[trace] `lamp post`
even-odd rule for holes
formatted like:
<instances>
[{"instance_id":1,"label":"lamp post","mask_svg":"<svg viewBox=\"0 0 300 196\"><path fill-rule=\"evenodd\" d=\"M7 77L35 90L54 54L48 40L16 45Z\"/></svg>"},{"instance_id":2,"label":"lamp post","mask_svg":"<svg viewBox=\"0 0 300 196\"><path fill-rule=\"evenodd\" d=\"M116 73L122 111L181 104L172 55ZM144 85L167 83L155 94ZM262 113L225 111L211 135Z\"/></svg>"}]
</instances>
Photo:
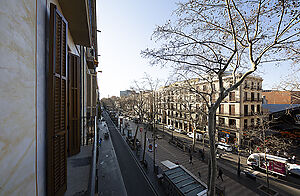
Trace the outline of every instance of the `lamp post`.
<instances>
[{"instance_id":1,"label":"lamp post","mask_svg":"<svg viewBox=\"0 0 300 196\"><path fill-rule=\"evenodd\" d=\"M240 148L239 150L240 146L239 144L238 146L238 165L237 170L237 174L240 178L240 171L241 173L240 166Z\"/></svg>"}]
</instances>

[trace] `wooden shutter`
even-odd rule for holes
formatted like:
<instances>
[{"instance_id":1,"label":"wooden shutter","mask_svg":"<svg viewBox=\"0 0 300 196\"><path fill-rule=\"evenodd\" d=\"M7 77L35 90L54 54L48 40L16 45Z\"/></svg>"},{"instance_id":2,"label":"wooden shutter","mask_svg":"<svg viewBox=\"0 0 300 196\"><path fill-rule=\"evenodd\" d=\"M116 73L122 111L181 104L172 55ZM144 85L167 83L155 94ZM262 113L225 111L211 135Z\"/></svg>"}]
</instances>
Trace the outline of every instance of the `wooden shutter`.
<instances>
[{"instance_id":1,"label":"wooden shutter","mask_svg":"<svg viewBox=\"0 0 300 196\"><path fill-rule=\"evenodd\" d=\"M68 73L69 79L69 111L68 115L69 121L68 142L68 151L70 156L76 154L80 152L80 60L79 56L69 53L68 56L68 67L69 75Z\"/></svg>"},{"instance_id":2,"label":"wooden shutter","mask_svg":"<svg viewBox=\"0 0 300 196\"><path fill-rule=\"evenodd\" d=\"M60 12L59 12L54 4L51 4L50 9L50 21L49 54L48 90L48 102L47 125L47 195L56 196L63 195L67 187L67 153L66 148L67 112L67 55L67 22Z\"/></svg>"}]
</instances>

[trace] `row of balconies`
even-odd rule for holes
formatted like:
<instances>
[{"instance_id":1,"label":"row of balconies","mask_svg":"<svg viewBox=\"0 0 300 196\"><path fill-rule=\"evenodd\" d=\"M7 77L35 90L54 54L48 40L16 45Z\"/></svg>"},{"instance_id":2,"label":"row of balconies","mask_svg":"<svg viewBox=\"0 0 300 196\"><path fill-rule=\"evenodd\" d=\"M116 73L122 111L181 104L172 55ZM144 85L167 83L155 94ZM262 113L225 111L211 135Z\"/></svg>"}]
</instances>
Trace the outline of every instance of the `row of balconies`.
<instances>
[{"instance_id":1,"label":"row of balconies","mask_svg":"<svg viewBox=\"0 0 300 196\"><path fill-rule=\"evenodd\" d=\"M248 85L244 85L243 89L256 90L262 90L261 86Z\"/></svg>"},{"instance_id":2,"label":"row of balconies","mask_svg":"<svg viewBox=\"0 0 300 196\"><path fill-rule=\"evenodd\" d=\"M262 98L255 98L251 97L253 98L244 97L243 101L246 102L262 102Z\"/></svg>"},{"instance_id":3,"label":"row of balconies","mask_svg":"<svg viewBox=\"0 0 300 196\"><path fill-rule=\"evenodd\" d=\"M239 103L241 102L241 99L239 97L236 97L232 98L228 98L224 99L222 103ZM242 100L243 100L243 102L262 102L262 98L252 97L253 98L248 97L244 97ZM173 103L174 104L179 103L177 102L171 101L173 102L160 102L158 103L165 104L169 104ZM202 102L198 102L194 101L196 102L190 102L193 103L200 103ZM213 99L212 102L215 102L216 100L217 99ZM168 108L168 105L165 106Z\"/></svg>"},{"instance_id":4,"label":"row of balconies","mask_svg":"<svg viewBox=\"0 0 300 196\"><path fill-rule=\"evenodd\" d=\"M217 115L226 116L238 117L253 116L258 115L262 115L262 112L250 112L242 114L240 113L230 113L222 112L218 112Z\"/></svg>"}]
</instances>

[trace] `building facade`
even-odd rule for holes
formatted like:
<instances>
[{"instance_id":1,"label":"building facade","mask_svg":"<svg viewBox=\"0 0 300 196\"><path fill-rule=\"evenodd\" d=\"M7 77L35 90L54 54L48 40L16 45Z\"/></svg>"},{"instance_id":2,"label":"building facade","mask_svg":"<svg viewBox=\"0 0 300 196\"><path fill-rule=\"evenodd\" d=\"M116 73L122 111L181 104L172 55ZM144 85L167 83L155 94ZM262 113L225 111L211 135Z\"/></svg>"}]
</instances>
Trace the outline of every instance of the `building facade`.
<instances>
[{"instance_id":1,"label":"building facade","mask_svg":"<svg viewBox=\"0 0 300 196\"><path fill-rule=\"evenodd\" d=\"M217 81L210 83L196 79L189 82L189 86L187 89L183 82L178 82L161 88L157 91L158 121L166 125L172 125L174 128L181 129L187 132L191 132L195 129L200 133L205 134L207 129L207 107L203 98L198 94L194 92L197 90L208 94L212 93L210 97L206 97L207 101L215 102L217 98L219 89ZM241 144L244 130L246 130L260 123L262 111L261 107L262 101L262 78L255 76L248 76L244 82L236 89L229 94L223 101L217 111L216 118L217 140L232 144ZM232 84L232 79L229 77L224 78L224 86L228 86Z\"/></svg>"},{"instance_id":2,"label":"building facade","mask_svg":"<svg viewBox=\"0 0 300 196\"><path fill-rule=\"evenodd\" d=\"M135 92L131 90L126 90L124 91L120 91L120 97L127 96L129 96L133 93Z\"/></svg>"},{"instance_id":3,"label":"building facade","mask_svg":"<svg viewBox=\"0 0 300 196\"><path fill-rule=\"evenodd\" d=\"M65 0L49 0L45 1L35 0L20 1L16 0L0 2L2 10L0 14L0 63L1 67L0 78L0 183L0 195L63 195L67 188L67 156L71 156L79 152L83 136L88 134L88 124L90 118L96 115L96 106L98 91L96 70L97 62L97 44L96 5L95 0L81 0L77 1Z\"/></svg>"}]
</instances>

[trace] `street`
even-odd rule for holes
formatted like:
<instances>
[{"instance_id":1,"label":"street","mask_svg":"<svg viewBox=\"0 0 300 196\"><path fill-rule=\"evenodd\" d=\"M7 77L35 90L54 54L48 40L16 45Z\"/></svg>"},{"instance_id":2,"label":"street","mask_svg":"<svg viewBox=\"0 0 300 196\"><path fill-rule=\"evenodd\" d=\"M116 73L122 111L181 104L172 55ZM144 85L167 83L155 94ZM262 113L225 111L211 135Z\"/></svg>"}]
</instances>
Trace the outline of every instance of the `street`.
<instances>
[{"instance_id":1,"label":"street","mask_svg":"<svg viewBox=\"0 0 300 196\"><path fill-rule=\"evenodd\" d=\"M239 195L234 193L242 190L240 186L245 186L245 189L250 191L248 195L253 195L255 191L256 194L262 195L263 193L258 190L259 186L266 183L266 174L260 171L251 170L256 177L256 181L248 178L245 175L241 174L241 178L237 176L237 165L238 155L227 152L221 151L223 155L218 160L218 166L222 168L225 175L224 182L216 181L221 186L226 187L226 192L231 193L228 195ZM163 168L164 167L160 162L165 160L169 160L175 163L178 163L184 166L196 176L198 176L199 170L201 174L201 181L207 182L208 171L207 168L207 164L206 164L199 160L199 156L198 153L194 153L194 164L189 164L189 157L187 152L184 152L173 146L168 143L168 140L171 139L172 132L165 129L163 134L161 129L157 134L163 139L157 139L156 142L157 146L155 159L158 165ZM285 180L271 175L269 175L270 187L278 192L282 195L300 195L300 181L298 177L288 176ZM191 144L193 140L185 135L174 132L174 137L182 138ZM241 171L246 168L248 168L246 163L247 157L240 156L241 164ZM134 135L136 128L136 124L130 121L130 127L128 128L132 130L132 135ZM144 141L144 135L139 130L137 137L140 141ZM203 148L202 142L196 141L196 148ZM152 132L147 131L147 138L152 138ZM147 152L153 159L153 152ZM208 148L205 146L205 152L208 153ZM238 187L234 186L234 185L238 184ZM209 156L206 153L205 157ZM233 184L233 181L238 182Z\"/></svg>"},{"instance_id":2,"label":"street","mask_svg":"<svg viewBox=\"0 0 300 196\"><path fill-rule=\"evenodd\" d=\"M138 195L149 196L157 195L155 191L152 187L147 178L143 173L140 167L138 161L137 163L130 151L128 146L122 138L120 134L114 125L106 112L103 112L103 115L106 121L110 134L115 151L117 157L121 172L124 182L127 193L128 196L134 196Z\"/></svg>"}]
</instances>

